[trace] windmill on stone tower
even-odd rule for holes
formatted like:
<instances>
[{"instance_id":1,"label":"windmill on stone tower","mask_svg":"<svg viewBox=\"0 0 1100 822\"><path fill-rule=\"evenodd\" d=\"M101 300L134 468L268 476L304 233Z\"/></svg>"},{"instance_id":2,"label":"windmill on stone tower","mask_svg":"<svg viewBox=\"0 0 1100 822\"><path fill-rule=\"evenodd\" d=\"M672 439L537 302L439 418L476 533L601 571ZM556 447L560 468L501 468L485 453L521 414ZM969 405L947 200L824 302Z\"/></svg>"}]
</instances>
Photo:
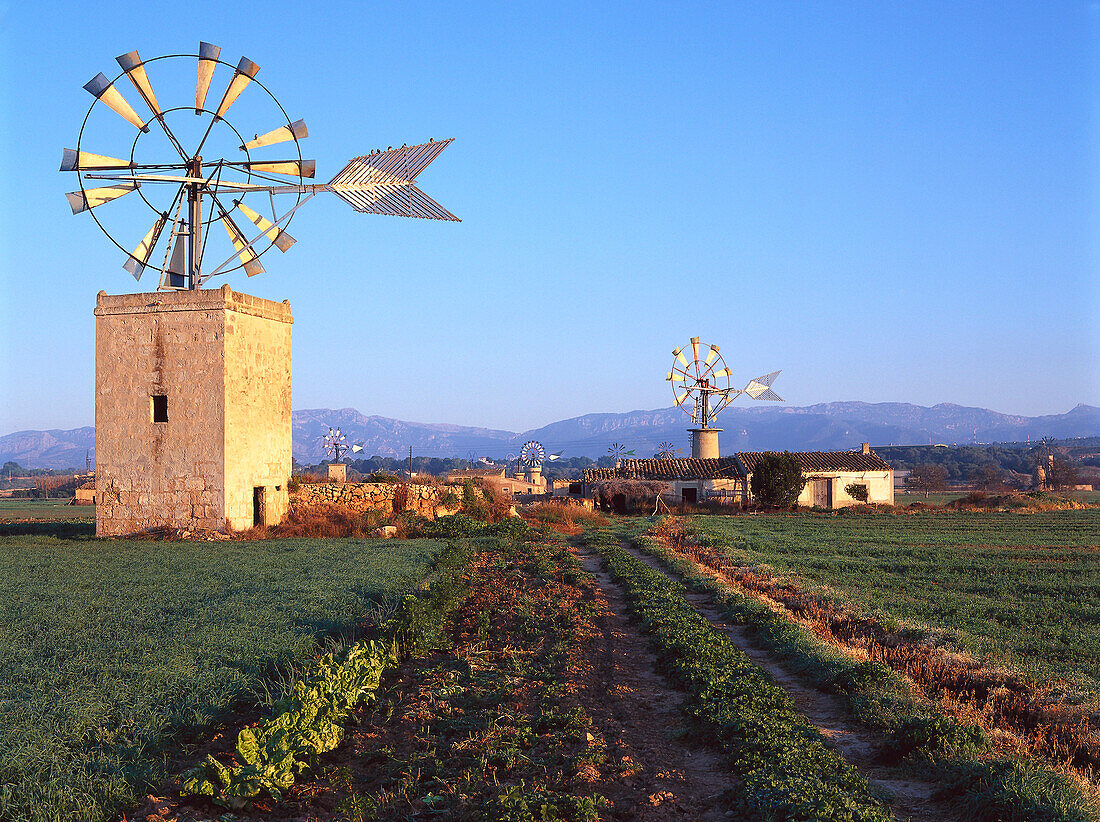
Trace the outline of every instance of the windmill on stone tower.
<instances>
[{"instance_id":1,"label":"windmill on stone tower","mask_svg":"<svg viewBox=\"0 0 1100 822\"><path fill-rule=\"evenodd\" d=\"M291 462L291 315L289 305L231 291L202 289L211 278L242 268L249 278L265 271L260 258L273 248L286 253L296 241L286 231L297 209L320 193L332 193L360 212L442 220L458 219L417 188L417 177L452 141L446 140L371 152L351 160L327 183L315 183L316 162L302 157L302 143L309 133L302 119L292 121L276 97L256 78L261 67L243 56L235 65L220 60L220 48L203 41L195 54L171 54L143 61L136 51L117 57L121 72L111 80L101 72L84 87L95 98L84 118L74 148L65 148L60 170L76 174L78 188L66 195L74 214L86 212L125 255L123 267L138 281L148 267L160 272L156 292L109 296L101 290L96 305L96 367L97 535L117 535L161 527L212 530L278 523L286 509ZM267 131L261 134L230 120L231 112ZM123 93L136 93L140 114ZM203 266L207 255L216 254L214 267Z\"/></svg>"}]
</instances>

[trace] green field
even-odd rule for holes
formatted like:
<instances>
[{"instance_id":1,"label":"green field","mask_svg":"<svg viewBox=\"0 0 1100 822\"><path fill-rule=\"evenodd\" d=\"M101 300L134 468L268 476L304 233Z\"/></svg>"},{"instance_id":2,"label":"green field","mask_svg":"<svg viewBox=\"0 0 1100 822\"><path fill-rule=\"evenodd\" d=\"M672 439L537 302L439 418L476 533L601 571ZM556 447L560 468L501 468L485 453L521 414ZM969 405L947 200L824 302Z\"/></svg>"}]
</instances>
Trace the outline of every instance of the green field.
<instances>
[{"instance_id":1,"label":"green field","mask_svg":"<svg viewBox=\"0 0 1100 822\"><path fill-rule=\"evenodd\" d=\"M68 505L66 499L28 499L0 498L0 521L9 520L62 520L95 521L95 505L82 506Z\"/></svg>"},{"instance_id":2,"label":"green field","mask_svg":"<svg viewBox=\"0 0 1100 822\"><path fill-rule=\"evenodd\" d=\"M5 820L102 819L164 776L173 744L237 709L249 710L262 700L263 684L288 665L313 657L321 637L352 630L375 612L377 605L418 586L440 544L432 541L332 540L276 540L264 542L155 542L17 534L0 537L0 818Z\"/></svg>"},{"instance_id":3,"label":"green field","mask_svg":"<svg viewBox=\"0 0 1100 822\"><path fill-rule=\"evenodd\" d=\"M767 565L779 576L902 626L922 628L949 647L1041 680L1062 676L1094 700L1100 697L1100 519L1100 509L1019 514L938 512L904 516L885 514L838 516L697 517L692 520L700 542L720 549L739 565Z\"/></svg>"}]
</instances>

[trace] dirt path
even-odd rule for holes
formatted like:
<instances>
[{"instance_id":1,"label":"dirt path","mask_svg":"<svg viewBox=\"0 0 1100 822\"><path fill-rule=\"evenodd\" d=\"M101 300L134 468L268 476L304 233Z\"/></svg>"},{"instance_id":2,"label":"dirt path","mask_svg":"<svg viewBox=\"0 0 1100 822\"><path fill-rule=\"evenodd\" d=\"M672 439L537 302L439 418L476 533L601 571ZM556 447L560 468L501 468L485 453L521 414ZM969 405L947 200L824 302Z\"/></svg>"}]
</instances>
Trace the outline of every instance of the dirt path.
<instances>
[{"instance_id":1,"label":"dirt path","mask_svg":"<svg viewBox=\"0 0 1100 822\"><path fill-rule=\"evenodd\" d=\"M604 735L610 762L627 756L638 768L615 785L601 784L599 790L615 802L614 817L624 820L726 820L724 795L735 782L719 753L685 738L680 696L657 671L657 660L646 639L629 620L621 590L601 567L597 556L583 548L576 552L586 570L597 578L595 621L602 634L592 655L590 675L583 677L579 697L594 718L596 726Z\"/></svg>"},{"instance_id":2,"label":"dirt path","mask_svg":"<svg viewBox=\"0 0 1100 822\"><path fill-rule=\"evenodd\" d=\"M767 650L754 642L745 627L731 623L724 618L709 595L692 591L689 587L686 598L712 625L723 632L758 666L769 674L793 699L797 708L832 744L845 760L860 770L871 783L889 795L891 807L899 822L962 822L947 804L932 798L939 784L922 780L905 768L885 766L880 761L880 754L886 742L884 737L869 730L856 722L838 697L825 693L805 684ZM680 581L678 576L666 569L654 558L625 544L623 548L654 569Z\"/></svg>"}]
</instances>

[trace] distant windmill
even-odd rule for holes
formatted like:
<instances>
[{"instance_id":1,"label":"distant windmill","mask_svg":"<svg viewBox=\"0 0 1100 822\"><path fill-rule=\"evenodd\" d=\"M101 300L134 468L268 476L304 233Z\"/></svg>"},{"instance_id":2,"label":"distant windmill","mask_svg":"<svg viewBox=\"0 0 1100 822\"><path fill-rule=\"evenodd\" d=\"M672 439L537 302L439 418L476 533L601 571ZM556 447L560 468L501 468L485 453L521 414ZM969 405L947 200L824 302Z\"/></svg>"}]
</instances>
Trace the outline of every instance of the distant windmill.
<instances>
[{"instance_id":1,"label":"distant windmill","mask_svg":"<svg viewBox=\"0 0 1100 822\"><path fill-rule=\"evenodd\" d=\"M660 459L671 459L675 458L681 453L682 449L676 449L673 443L668 441L659 443L657 452L655 454L655 458Z\"/></svg>"},{"instance_id":2,"label":"distant windmill","mask_svg":"<svg viewBox=\"0 0 1100 822\"><path fill-rule=\"evenodd\" d=\"M732 369L726 366L717 346L707 344L708 352L704 360L700 358L701 343L699 336L690 339L690 361L685 355L688 349L678 348L673 350L674 361L672 370L666 373L666 379L672 383L676 404L690 416L692 421L692 458L715 458L719 456L718 434L722 429L711 427L717 415L742 393L755 400L770 401L784 401L770 387L780 370L754 378L743 389L731 388Z\"/></svg>"},{"instance_id":3,"label":"distant windmill","mask_svg":"<svg viewBox=\"0 0 1100 822\"><path fill-rule=\"evenodd\" d=\"M339 428L334 428L330 426L328 433L321 438L327 456L332 459L334 463L339 463L343 455L347 453L349 450L353 453L360 453L363 449L362 443L349 444L346 437Z\"/></svg>"},{"instance_id":4,"label":"distant windmill","mask_svg":"<svg viewBox=\"0 0 1100 822\"><path fill-rule=\"evenodd\" d=\"M329 478L341 482L346 479L346 466L340 462L342 456L349 450L353 453L357 453L363 450L362 443L349 444L346 437L339 428L334 428L330 426L327 434L321 438L326 454L331 460L327 468Z\"/></svg>"},{"instance_id":5,"label":"distant windmill","mask_svg":"<svg viewBox=\"0 0 1100 822\"><path fill-rule=\"evenodd\" d=\"M608 449L608 454L612 456L615 460L617 466L624 456L636 456L636 450L627 450L625 445L619 442L612 442Z\"/></svg>"}]
</instances>

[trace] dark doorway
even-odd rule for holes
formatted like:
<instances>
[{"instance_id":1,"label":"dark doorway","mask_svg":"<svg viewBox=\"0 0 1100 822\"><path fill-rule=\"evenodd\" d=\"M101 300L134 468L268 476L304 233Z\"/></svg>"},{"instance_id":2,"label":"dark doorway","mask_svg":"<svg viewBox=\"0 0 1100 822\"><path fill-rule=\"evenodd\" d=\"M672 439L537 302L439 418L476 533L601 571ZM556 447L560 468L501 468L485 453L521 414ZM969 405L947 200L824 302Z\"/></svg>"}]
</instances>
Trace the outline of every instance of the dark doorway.
<instances>
[{"instance_id":1,"label":"dark doorway","mask_svg":"<svg viewBox=\"0 0 1100 822\"><path fill-rule=\"evenodd\" d=\"M612 496L611 501L615 513L620 514L626 514L626 502L625 495L621 494L616 494Z\"/></svg>"},{"instance_id":2,"label":"dark doorway","mask_svg":"<svg viewBox=\"0 0 1100 822\"><path fill-rule=\"evenodd\" d=\"M266 525L266 504L266 499L265 486L254 487L253 498L254 513L253 520L254 526Z\"/></svg>"},{"instance_id":3,"label":"dark doorway","mask_svg":"<svg viewBox=\"0 0 1100 822\"><path fill-rule=\"evenodd\" d=\"M682 502L685 504L691 504L693 505L697 503L697 488L690 488L686 487L682 489Z\"/></svg>"}]
</instances>

